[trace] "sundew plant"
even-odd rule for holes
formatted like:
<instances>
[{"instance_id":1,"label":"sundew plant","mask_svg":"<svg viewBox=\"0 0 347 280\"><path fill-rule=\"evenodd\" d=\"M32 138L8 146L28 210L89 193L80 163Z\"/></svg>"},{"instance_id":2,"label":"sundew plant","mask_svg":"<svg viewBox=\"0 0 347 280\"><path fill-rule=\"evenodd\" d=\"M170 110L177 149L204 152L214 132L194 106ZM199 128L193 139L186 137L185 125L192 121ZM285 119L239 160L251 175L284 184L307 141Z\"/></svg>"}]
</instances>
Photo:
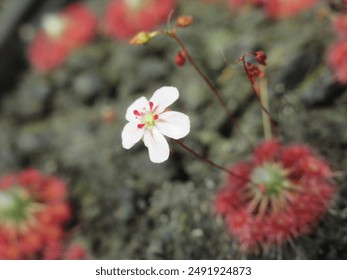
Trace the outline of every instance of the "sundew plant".
<instances>
[{"instance_id":1,"label":"sundew plant","mask_svg":"<svg viewBox=\"0 0 347 280\"><path fill-rule=\"evenodd\" d=\"M303 234L311 232L318 222L326 213L329 208L337 187L333 184L333 172L326 161L315 154L312 148L304 144L282 144L280 139L279 124L271 115L269 107L267 89L263 81L266 77L264 68L267 64L267 55L263 50L249 52L240 57L237 62L243 67L252 89L254 97L258 102L262 112L265 141L255 145L251 144L251 157L236 163L228 168L220 165L198 153L192 148L188 147L180 141L175 142L199 159L228 174L223 187L216 196L215 205L217 213L223 216L230 234L238 241L240 250L246 253L257 253L261 250L268 250L272 246L280 246ZM162 118L153 110L154 102L149 102L143 97L134 102L128 109L126 117L130 122L123 130L122 136L123 142L123 147L128 148L142 138L150 153L150 158L152 162L160 163L168 158L168 147L164 148L162 137L160 133L161 127L165 127L163 134L168 136L175 135L174 139L178 139L186 135L189 131L189 119L180 117ZM248 135L241 131L242 128L228 108L226 102L213 83L198 65L179 36L178 29L189 27L193 22L193 18L189 16L182 16L177 19L175 26L171 29L153 31L149 33L144 31L137 34L129 43L137 45L146 45L154 38L160 35L168 36L175 41L180 49L176 57L175 61L178 66L184 66L186 59L210 89L232 125L239 129L245 141L249 141ZM179 97L176 91L170 93L168 89L166 95L162 94L162 103L170 104ZM162 154L159 160L152 155ZM157 91L154 96L165 89L163 88ZM140 112L133 108L140 108ZM131 123L132 129L128 129ZM131 114L135 115L130 119Z\"/></svg>"}]
</instances>

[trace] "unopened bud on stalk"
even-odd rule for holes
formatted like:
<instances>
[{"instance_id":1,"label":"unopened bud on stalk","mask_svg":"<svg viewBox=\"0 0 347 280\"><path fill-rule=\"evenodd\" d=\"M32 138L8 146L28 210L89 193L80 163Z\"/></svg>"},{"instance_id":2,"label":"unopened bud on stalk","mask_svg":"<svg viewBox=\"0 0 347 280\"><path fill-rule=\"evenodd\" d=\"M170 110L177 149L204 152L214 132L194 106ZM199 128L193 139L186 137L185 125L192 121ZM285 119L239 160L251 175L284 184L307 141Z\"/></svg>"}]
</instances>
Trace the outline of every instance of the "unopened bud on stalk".
<instances>
[{"instance_id":1,"label":"unopened bud on stalk","mask_svg":"<svg viewBox=\"0 0 347 280\"><path fill-rule=\"evenodd\" d=\"M145 45L153 38L160 33L158 31L148 32L142 31L138 33L129 41L130 44L137 45Z\"/></svg>"},{"instance_id":2,"label":"unopened bud on stalk","mask_svg":"<svg viewBox=\"0 0 347 280\"><path fill-rule=\"evenodd\" d=\"M188 27L191 25L192 25L193 21L193 17L191 16L181 16L177 18L176 22L176 26L179 27L183 28Z\"/></svg>"},{"instance_id":3,"label":"unopened bud on stalk","mask_svg":"<svg viewBox=\"0 0 347 280\"><path fill-rule=\"evenodd\" d=\"M266 62L267 56L264 51L258 51L256 52L255 53L255 58L259 64L266 66L267 65Z\"/></svg>"},{"instance_id":4,"label":"unopened bud on stalk","mask_svg":"<svg viewBox=\"0 0 347 280\"><path fill-rule=\"evenodd\" d=\"M181 66L180 67L185 65L186 59L183 51L179 51L181 52L178 52L175 58L175 62L177 66Z\"/></svg>"}]
</instances>

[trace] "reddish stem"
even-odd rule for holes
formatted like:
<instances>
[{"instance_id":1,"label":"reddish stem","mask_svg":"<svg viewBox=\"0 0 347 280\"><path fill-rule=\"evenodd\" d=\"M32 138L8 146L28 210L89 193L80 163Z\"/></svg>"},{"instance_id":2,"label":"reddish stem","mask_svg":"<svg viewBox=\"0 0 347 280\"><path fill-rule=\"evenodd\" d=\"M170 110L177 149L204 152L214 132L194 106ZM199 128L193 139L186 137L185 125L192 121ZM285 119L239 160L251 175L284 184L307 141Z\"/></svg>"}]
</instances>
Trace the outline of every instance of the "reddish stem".
<instances>
[{"instance_id":1,"label":"reddish stem","mask_svg":"<svg viewBox=\"0 0 347 280\"><path fill-rule=\"evenodd\" d=\"M239 175L227 169L220 165L205 157L197 153L193 150L180 141L178 140L173 140L183 148L201 160L206 162L211 165L223 171L228 173L228 174L237 178L241 180L248 181L249 181L249 179Z\"/></svg>"},{"instance_id":2,"label":"reddish stem","mask_svg":"<svg viewBox=\"0 0 347 280\"><path fill-rule=\"evenodd\" d=\"M171 31L169 31L165 33L175 40L179 45L181 47L182 51L186 58L208 86L224 110L230 122L238 129L240 133L247 141L252 150L253 150L253 145L250 140L248 136L243 132L240 126L236 120L233 115L229 110L225 102L222 97L213 84L203 71L200 68L196 63L194 59L193 59L182 41L176 34L175 30Z\"/></svg>"},{"instance_id":3,"label":"reddish stem","mask_svg":"<svg viewBox=\"0 0 347 280\"><path fill-rule=\"evenodd\" d=\"M279 137L278 122L274 120L270 113L264 106L261 101L260 97L255 87L254 82L246 66L246 64L245 57L249 54L253 54L254 55L253 53L248 53L246 54L244 54L240 60L242 61L243 67L246 73L248 79L251 85L253 93L255 96L260 106L262 111L267 115L270 121L272 129L273 129L277 138Z\"/></svg>"}]
</instances>

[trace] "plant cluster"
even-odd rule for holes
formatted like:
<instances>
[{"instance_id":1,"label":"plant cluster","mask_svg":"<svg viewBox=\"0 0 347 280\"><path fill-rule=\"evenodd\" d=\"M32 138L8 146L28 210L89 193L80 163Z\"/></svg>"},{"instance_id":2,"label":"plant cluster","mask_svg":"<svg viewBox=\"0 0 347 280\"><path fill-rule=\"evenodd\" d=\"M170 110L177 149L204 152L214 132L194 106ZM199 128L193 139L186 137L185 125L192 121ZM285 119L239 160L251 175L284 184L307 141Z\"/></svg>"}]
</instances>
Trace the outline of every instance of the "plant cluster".
<instances>
[{"instance_id":1,"label":"plant cluster","mask_svg":"<svg viewBox=\"0 0 347 280\"><path fill-rule=\"evenodd\" d=\"M271 113L263 83L266 79L267 53L262 50L250 51L236 60L235 65L243 68L250 84L254 97L262 111L265 141L254 145L229 109L224 97L209 77L199 65L178 33L194 24L193 16L188 15L177 17L174 27L170 27L172 14L178 2L174 0L110 0L101 19L82 3L71 5L59 13L45 16L40 29L29 46L28 57L33 67L40 72L47 73L62 65L71 54L81 47L90 43L99 34L124 43L128 39L132 45L147 45L154 39L165 37L174 41L179 49L175 53L174 62L176 66L183 67L190 64L208 88L232 125L238 130L250 147L249 157L227 166L218 163L181 141L191 131L189 114L173 111L169 108L179 97L179 90L173 86L165 86L158 89L149 100L145 97L138 98L128 108L124 119L128 121L121 134L123 148L129 149L142 140L148 149L150 160L155 163L162 163L170 158L170 146L165 136L194 156L228 174L214 200L216 214L222 216L232 237L236 239L242 252L256 253L274 246L281 246L299 236L312 232L327 212L336 193L334 174L328 163L306 144L287 144L281 141L279 125ZM71 210L67 201L67 189L63 181L54 176L45 176L33 168L3 177L0 181L0 258L11 259L60 259L85 258L84 248L70 243L65 228L70 219ZM224 4L234 11L246 7L255 6L263 9L266 15L273 20L291 17L316 5L319 0L248 0L206 1L210 4ZM334 16L333 28L338 35L338 42L330 47L327 57L328 63L334 71L337 80L347 84L347 15L339 5L339 13ZM112 120L115 116L113 111L105 113L105 120ZM167 29L160 27L168 19Z\"/></svg>"},{"instance_id":2,"label":"plant cluster","mask_svg":"<svg viewBox=\"0 0 347 280\"><path fill-rule=\"evenodd\" d=\"M238 162L229 169L239 177L229 175L226 180L225 185L217 194L215 203L216 211L223 216L230 232L240 243L240 249L246 252L259 252L259 248L268 249L271 245L280 246L300 235L311 232L313 228L326 212L336 190L333 182L333 173L327 163L312 152L311 148L302 144L283 145L275 139L260 144L253 152L250 160Z\"/></svg>"},{"instance_id":3,"label":"plant cluster","mask_svg":"<svg viewBox=\"0 0 347 280\"><path fill-rule=\"evenodd\" d=\"M88 8L78 2L68 7L60 13L56 14L46 14L42 21L42 29L39 30L35 36L29 48L29 59L31 63L38 71L45 72L53 69L61 65L66 60L70 53L92 40L95 34L97 21L95 16Z\"/></svg>"},{"instance_id":4,"label":"plant cluster","mask_svg":"<svg viewBox=\"0 0 347 280\"><path fill-rule=\"evenodd\" d=\"M231 168L227 168L201 155L183 143L176 140L184 149L200 159L228 174L225 186L216 196L215 204L217 213L223 216L228 226L231 235L237 239L240 245L240 250L249 253L255 253L273 246L280 246L296 237L309 232L326 213L335 193L335 186L333 182L333 173L327 163L314 154L311 148L303 144L296 144L286 145L281 142L277 123L271 115L267 101L267 93L260 85L261 81L266 76L264 68L267 64L267 56L264 51L259 50L245 54L237 61L242 64L255 96L263 112L264 124L264 132L267 140L253 149L251 159L235 163ZM149 32L141 31L130 42L136 45L145 45L159 35L164 35L174 39L180 48L175 60L177 66L183 66L187 59L193 67L210 89L225 112L231 123L241 129L237 121L227 107L226 102L213 83L197 64L178 34L178 29L189 27L193 22L192 16L182 16L177 19L174 28ZM140 125L137 135L134 131L132 136L133 142L137 142L143 133L153 134L152 127ZM173 119L169 121L163 120L162 124L170 126L174 129L183 123ZM123 147L128 148L124 143L124 139L128 140L127 125L122 132ZM162 149L159 140L150 149L157 149L157 154ZM132 111L134 104L128 108L127 116L132 113L137 115L137 111ZM273 140L272 129L276 133ZM145 146L148 140L144 137ZM247 141L247 135L243 135ZM165 160L169 157L165 156Z\"/></svg>"},{"instance_id":5,"label":"plant cluster","mask_svg":"<svg viewBox=\"0 0 347 280\"><path fill-rule=\"evenodd\" d=\"M332 29L337 37L337 41L333 42L327 51L327 63L334 73L336 80L343 84L347 84L347 24L347 20L346 3L343 3L339 5L333 5L332 9L328 12L331 14L331 19Z\"/></svg>"},{"instance_id":6,"label":"plant cluster","mask_svg":"<svg viewBox=\"0 0 347 280\"><path fill-rule=\"evenodd\" d=\"M66 184L59 178L55 176L47 176L35 169L26 169L16 174L11 174L3 176L0 180L0 259L80 259L86 257L86 251L82 245L70 243L69 237L65 231L65 227L71 216L71 209L67 199L67 194L68 190Z\"/></svg>"},{"instance_id":7,"label":"plant cluster","mask_svg":"<svg viewBox=\"0 0 347 280\"><path fill-rule=\"evenodd\" d=\"M82 46L92 41L98 34L107 36L117 40L126 40L141 30L151 30L164 21L175 7L175 0L114 0L109 2L105 10L104 14L101 19L92 11L88 7L81 3L72 4L60 12L45 15L42 20L42 26L34 37L30 45L28 54L29 60L34 68L41 72L47 72L53 70L62 65L73 51Z\"/></svg>"},{"instance_id":8,"label":"plant cluster","mask_svg":"<svg viewBox=\"0 0 347 280\"><path fill-rule=\"evenodd\" d=\"M267 16L272 19L280 19L292 17L302 12L311 8L317 4L320 0L228 0L229 5L232 9L236 9L246 5L250 5L257 6L263 9Z\"/></svg>"}]
</instances>

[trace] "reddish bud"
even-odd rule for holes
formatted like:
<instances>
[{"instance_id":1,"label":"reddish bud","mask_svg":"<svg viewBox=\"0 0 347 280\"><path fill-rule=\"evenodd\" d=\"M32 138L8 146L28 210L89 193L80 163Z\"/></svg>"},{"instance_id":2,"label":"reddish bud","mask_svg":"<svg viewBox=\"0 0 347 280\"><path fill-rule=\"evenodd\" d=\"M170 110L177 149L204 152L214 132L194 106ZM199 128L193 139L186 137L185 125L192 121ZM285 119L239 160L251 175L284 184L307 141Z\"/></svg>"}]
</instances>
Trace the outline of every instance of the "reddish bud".
<instances>
[{"instance_id":1,"label":"reddish bud","mask_svg":"<svg viewBox=\"0 0 347 280\"><path fill-rule=\"evenodd\" d=\"M176 21L176 26L179 27L183 28L188 27L191 25L192 25L193 21L193 17L191 16L180 16Z\"/></svg>"},{"instance_id":2,"label":"reddish bud","mask_svg":"<svg viewBox=\"0 0 347 280\"><path fill-rule=\"evenodd\" d=\"M183 66L185 64L186 60L185 56L183 51L181 51L177 53L175 60L176 65L179 66Z\"/></svg>"},{"instance_id":3,"label":"reddish bud","mask_svg":"<svg viewBox=\"0 0 347 280\"><path fill-rule=\"evenodd\" d=\"M261 78L265 76L264 72L260 70L257 66L248 62L245 62L244 65L245 69L250 80L253 85L254 83L256 78Z\"/></svg>"},{"instance_id":4,"label":"reddish bud","mask_svg":"<svg viewBox=\"0 0 347 280\"><path fill-rule=\"evenodd\" d=\"M266 62L267 56L264 51L259 51L255 52L255 58L259 64L266 66Z\"/></svg>"}]
</instances>

